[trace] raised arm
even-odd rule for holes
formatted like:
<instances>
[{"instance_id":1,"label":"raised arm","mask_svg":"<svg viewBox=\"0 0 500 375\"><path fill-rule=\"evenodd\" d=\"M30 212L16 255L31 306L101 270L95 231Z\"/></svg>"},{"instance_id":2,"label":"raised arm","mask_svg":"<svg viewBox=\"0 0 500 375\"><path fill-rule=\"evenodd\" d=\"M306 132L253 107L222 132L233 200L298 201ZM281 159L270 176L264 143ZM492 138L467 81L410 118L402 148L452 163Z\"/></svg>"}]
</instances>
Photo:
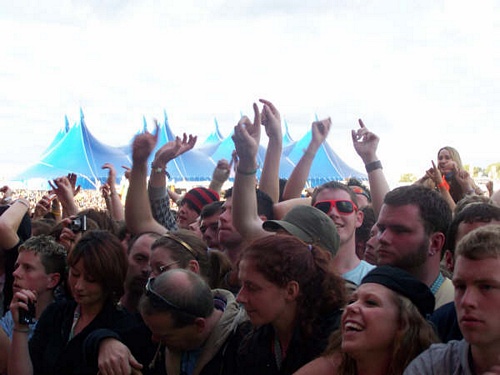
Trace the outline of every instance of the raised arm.
<instances>
[{"instance_id":1,"label":"raised arm","mask_svg":"<svg viewBox=\"0 0 500 375\"><path fill-rule=\"evenodd\" d=\"M426 173L427 178L432 180L439 191L450 207L453 212L456 205L449 191L450 188L448 183L443 177L439 169L435 165L434 161L431 161L432 167L427 170Z\"/></svg>"},{"instance_id":2,"label":"raised arm","mask_svg":"<svg viewBox=\"0 0 500 375\"><path fill-rule=\"evenodd\" d=\"M147 132L137 135L134 140L132 146L132 154L133 164L130 173L129 186L125 204L125 218L127 226L131 233L136 234L150 231L152 232L163 233L167 230L153 218L149 201L147 189L147 160L156 144L158 135L158 124L155 135Z\"/></svg>"},{"instance_id":3,"label":"raised arm","mask_svg":"<svg viewBox=\"0 0 500 375\"><path fill-rule=\"evenodd\" d=\"M211 181L208 188L213 190L220 194L223 184L228 180L230 173L231 165L226 159L222 159L217 162L217 165L213 172Z\"/></svg>"},{"instance_id":4,"label":"raised arm","mask_svg":"<svg viewBox=\"0 0 500 375\"><path fill-rule=\"evenodd\" d=\"M36 301L36 295L30 290L22 289L14 294L13 298L10 305L10 309L14 325L12 339L8 359L8 374L25 375L29 375L33 374L33 366L30 355L28 343L28 335L29 331L28 327L19 323L19 309L28 310L27 304L29 300Z\"/></svg>"},{"instance_id":5,"label":"raised arm","mask_svg":"<svg viewBox=\"0 0 500 375\"><path fill-rule=\"evenodd\" d=\"M7 208L0 217L0 250L8 250L14 248L19 243L20 239L17 233L19 227L25 215L30 212L30 204L28 200L21 198L19 198L11 204L11 206Z\"/></svg>"},{"instance_id":6,"label":"raised arm","mask_svg":"<svg viewBox=\"0 0 500 375\"><path fill-rule=\"evenodd\" d=\"M111 217L115 220L119 221L124 220L124 208L119 195L116 189L116 170L111 163L105 163L102 167L102 169L108 169L108 173L107 184L109 187L109 195L108 193L110 207L110 211Z\"/></svg>"},{"instance_id":7,"label":"raised arm","mask_svg":"<svg viewBox=\"0 0 500 375\"><path fill-rule=\"evenodd\" d=\"M377 218L380 211L386 193L390 191L389 185L387 181L380 162L376 154L379 142L379 137L367 129L361 119L358 120L360 128L356 130L352 130L352 138L354 149L361 158L365 166L368 176L372 201L372 206Z\"/></svg>"},{"instance_id":8,"label":"raised arm","mask_svg":"<svg viewBox=\"0 0 500 375\"><path fill-rule=\"evenodd\" d=\"M66 176L59 177L51 181L49 180L48 182L52 189L52 192L56 194L58 199L61 204L62 208L62 217L64 218L69 217L73 215L77 215L79 209L75 202L74 197L78 194L80 190L80 186L75 187L76 181L76 174L69 174Z\"/></svg>"},{"instance_id":9,"label":"raised arm","mask_svg":"<svg viewBox=\"0 0 500 375\"><path fill-rule=\"evenodd\" d=\"M301 197L301 194L307 180L313 162L318 150L327 137L329 133L331 125L331 119L328 118L320 121L316 121L312 123L312 137L308 146L303 155L293 170L285 186L283 194L283 200Z\"/></svg>"},{"instance_id":10,"label":"raised arm","mask_svg":"<svg viewBox=\"0 0 500 375\"><path fill-rule=\"evenodd\" d=\"M260 102L264 104L261 116L262 125L265 127L266 133L269 139L262 171L259 183L259 189L268 194L275 203L279 201L279 174L280 160L282 153L282 134L280 113L271 102L260 98Z\"/></svg>"},{"instance_id":11,"label":"raised arm","mask_svg":"<svg viewBox=\"0 0 500 375\"><path fill-rule=\"evenodd\" d=\"M179 136L173 141L171 141L162 146L156 153L152 165L148 191L153 217L161 224L169 230L177 230L175 213L170 209L170 198L169 200L170 191L166 187L167 175L166 177L167 164L172 160L182 154L192 149L195 145L197 137L192 135L187 136L184 132L182 140Z\"/></svg>"},{"instance_id":12,"label":"raised arm","mask_svg":"<svg viewBox=\"0 0 500 375\"><path fill-rule=\"evenodd\" d=\"M269 234L262 229L262 221L258 215L255 185L256 181L257 162L256 158L260 139L260 114L257 106L254 102L254 123L247 116L243 116L234 129L233 139L239 159L233 186L232 213L233 225L246 241L250 241Z\"/></svg>"}]
</instances>

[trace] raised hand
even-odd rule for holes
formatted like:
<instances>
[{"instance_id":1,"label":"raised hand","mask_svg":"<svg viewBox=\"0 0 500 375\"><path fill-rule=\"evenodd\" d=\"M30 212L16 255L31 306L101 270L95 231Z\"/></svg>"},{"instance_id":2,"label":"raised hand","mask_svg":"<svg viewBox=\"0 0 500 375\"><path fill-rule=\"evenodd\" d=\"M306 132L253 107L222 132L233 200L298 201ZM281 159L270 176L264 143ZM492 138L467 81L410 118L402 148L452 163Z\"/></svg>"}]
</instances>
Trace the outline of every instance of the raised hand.
<instances>
[{"instance_id":1,"label":"raised hand","mask_svg":"<svg viewBox=\"0 0 500 375\"><path fill-rule=\"evenodd\" d=\"M224 182L229 178L230 172L231 167L229 162L225 159L222 159L217 162L217 165L213 172L212 179L219 182Z\"/></svg>"},{"instance_id":2,"label":"raised hand","mask_svg":"<svg viewBox=\"0 0 500 375\"><path fill-rule=\"evenodd\" d=\"M132 145L132 158L134 164L139 164L146 163L148 158L154 149L157 143L159 127L156 121L156 130L154 134L150 133L147 131L143 133L137 135L134 139Z\"/></svg>"},{"instance_id":3,"label":"raised hand","mask_svg":"<svg viewBox=\"0 0 500 375\"><path fill-rule=\"evenodd\" d=\"M261 123L265 128L266 133L269 138L276 138L281 139L282 137L281 120L279 111L276 108L271 102L264 99L260 99L259 101L264 104L261 114Z\"/></svg>"},{"instance_id":4,"label":"raised hand","mask_svg":"<svg viewBox=\"0 0 500 375\"><path fill-rule=\"evenodd\" d=\"M440 168L437 168L434 162L435 161L431 161L432 165L432 167L427 170L426 173L426 177L431 179L434 183L437 186L441 184L442 180L442 175L439 169Z\"/></svg>"},{"instance_id":5,"label":"raised hand","mask_svg":"<svg viewBox=\"0 0 500 375\"><path fill-rule=\"evenodd\" d=\"M73 193L73 196L75 196L80 192L81 188L81 186L80 185L76 186L77 176L77 175L73 173L69 173L67 176L67 178L69 182L71 185Z\"/></svg>"},{"instance_id":6,"label":"raised hand","mask_svg":"<svg viewBox=\"0 0 500 375\"><path fill-rule=\"evenodd\" d=\"M45 216L51 209L51 205L52 201L56 196L55 194L49 195L44 194L42 197L37 203L35 207L32 219L34 220L39 219Z\"/></svg>"},{"instance_id":7,"label":"raised hand","mask_svg":"<svg viewBox=\"0 0 500 375\"><path fill-rule=\"evenodd\" d=\"M61 203L65 202L72 201L74 197L74 185L72 184L67 176L63 176L54 179L54 180L48 182L52 189L51 191L56 194Z\"/></svg>"},{"instance_id":8,"label":"raised hand","mask_svg":"<svg viewBox=\"0 0 500 375\"><path fill-rule=\"evenodd\" d=\"M195 145L197 141L197 136L194 136L190 133L188 137L185 132L184 134L183 132L183 136L180 149L176 157L194 148Z\"/></svg>"},{"instance_id":9,"label":"raised hand","mask_svg":"<svg viewBox=\"0 0 500 375\"><path fill-rule=\"evenodd\" d=\"M351 131L352 135L353 145L357 153L361 158L365 164L378 160L376 153L378 146L379 140L380 140L378 136L367 129L361 119L358 120L360 128L356 130Z\"/></svg>"},{"instance_id":10,"label":"raised hand","mask_svg":"<svg viewBox=\"0 0 500 375\"><path fill-rule=\"evenodd\" d=\"M243 116L235 127L232 138L235 144L236 151L239 159L239 166L244 165L245 168L253 164L251 168L255 167L256 161L256 157L260 141L260 132L261 116L257 104L253 103L254 113L254 120L253 124L247 116Z\"/></svg>"},{"instance_id":11,"label":"raised hand","mask_svg":"<svg viewBox=\"0 0 500 375\"><path fill-rule=\"evenodd\" d=\"M473 192L474 190L474 184L470 175L467 171L463 170L459 170L455 172L455 178L461 187L463 192L466 193Z\"/></svg>"},{"instance_id":12,"label":"raised hand","mask_svg":"<svg viewBox=\"0 0 500 375\"><path fill-rule=\"evenodd\" d=\"M2 196L1 203L4 204L9 204L12 200L13 191L12 190L9 186L5 185L0 188L0 192L3 193L3 198Z\"/></svg>"},{"instance_id":13,"label":"raised hand","mask_svg":"<svg viewBox=\"0 0 500 375\"><path fill-rule=\"evenodd\" d=\"M116 184L116 177L117 175L115 167L110 163L105 163L102 167L102 169L108 169L108 174L107 183L110 187L111 186Z\"/></svg>"},{"instance_id":14,"label":"raised hand","mask_svg":"<svg viewBox=\"0 0 500 375\"><path fill-rule=\"evenodd\" d=\"M190 150L195 146L197 140L197 136L194 136L190 133L188 137L184 132L182 140L180 137L176 137L176 139L165 144L156 152L153 164L159 167L164 167L170 161Z\"/></svg>"},{"instance_id":15,"label":"raised hand","mask_svg":"<svg viewBox=\"0 0 500 375\"><path fill-rule=\"evenodd\" d=\"M312 138L311 142L312 142L318 146L320 146L326 139L329 133L331 126L331 119L329 116L327 119L319 120L321 121L316 121L312 123Z\"/></svg>"},{"instance_id":16,"label":"raised hand","mask_svg":"<svg viewBox=\"0 0 500 375\"><path fill-rule=\"evenodd\" d=\"M110 198L110 194L111 192L110 187L108 183L105 183L100 186L100 188L101 194L104 199L108 199Z\"/></svg>"}]
</instances>

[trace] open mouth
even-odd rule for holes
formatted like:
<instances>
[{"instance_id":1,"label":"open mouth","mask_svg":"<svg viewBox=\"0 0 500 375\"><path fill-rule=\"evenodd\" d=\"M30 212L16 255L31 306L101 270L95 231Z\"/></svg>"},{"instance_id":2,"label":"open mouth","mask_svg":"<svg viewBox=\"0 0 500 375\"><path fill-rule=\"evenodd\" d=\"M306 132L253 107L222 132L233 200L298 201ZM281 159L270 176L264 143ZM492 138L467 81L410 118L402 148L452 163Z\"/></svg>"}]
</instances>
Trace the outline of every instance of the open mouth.
<instances>
[{"instance_id":1,"label":"open mouth","mask_svg":"<svg viewBox=\"0 0 500 375\"><path fill-rule=\"evenodd\" d=\"M353 332L351 331L358 332L363 331L364 329L360 324L353 322L348 322L344 324L344 330L347 332Z\"/></svg>"}]
</instances>

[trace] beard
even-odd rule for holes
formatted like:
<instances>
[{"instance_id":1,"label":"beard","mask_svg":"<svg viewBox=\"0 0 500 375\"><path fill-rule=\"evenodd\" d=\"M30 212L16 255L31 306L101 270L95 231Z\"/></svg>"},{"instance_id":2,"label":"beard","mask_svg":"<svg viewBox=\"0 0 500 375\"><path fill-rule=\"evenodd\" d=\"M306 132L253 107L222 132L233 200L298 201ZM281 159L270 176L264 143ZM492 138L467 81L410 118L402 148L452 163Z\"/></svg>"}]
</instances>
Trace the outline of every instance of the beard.
<instances>
[{"instance_id":1,"label":"beard","mask_svg":"<svg viewBox=\"0 0 500 375\"><path fill-rule=\"evenodd\" d=\"M407 253L404 257L399 258L391 265L405 270L409 271L416 268L419 268L426 263L428 257L429 239L425 238L411 253Z\"/></svg>"}]
</instances>

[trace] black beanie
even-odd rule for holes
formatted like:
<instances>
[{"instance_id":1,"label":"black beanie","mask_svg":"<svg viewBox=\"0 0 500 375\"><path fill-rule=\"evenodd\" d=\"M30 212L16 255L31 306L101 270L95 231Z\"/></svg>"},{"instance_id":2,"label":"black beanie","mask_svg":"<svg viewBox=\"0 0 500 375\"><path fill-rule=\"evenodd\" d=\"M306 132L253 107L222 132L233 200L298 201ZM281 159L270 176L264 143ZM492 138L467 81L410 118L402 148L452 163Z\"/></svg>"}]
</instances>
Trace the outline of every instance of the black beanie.
<instances>
[{"instance_id":1,"label":"black beanie","mask_svg":"<svg viewBox=\"0 0 500 375\"><path fill-rule=\"evenodd\" d=\"M374 268L362 279L361 284L370 283L374 283L382 285L408 298L418 309L424 318L425 318L434 311L435 302L435 298L430 289L427 285L417 279L409 273L399 268L385 265Z\"/></svg>"}]
</instances>

